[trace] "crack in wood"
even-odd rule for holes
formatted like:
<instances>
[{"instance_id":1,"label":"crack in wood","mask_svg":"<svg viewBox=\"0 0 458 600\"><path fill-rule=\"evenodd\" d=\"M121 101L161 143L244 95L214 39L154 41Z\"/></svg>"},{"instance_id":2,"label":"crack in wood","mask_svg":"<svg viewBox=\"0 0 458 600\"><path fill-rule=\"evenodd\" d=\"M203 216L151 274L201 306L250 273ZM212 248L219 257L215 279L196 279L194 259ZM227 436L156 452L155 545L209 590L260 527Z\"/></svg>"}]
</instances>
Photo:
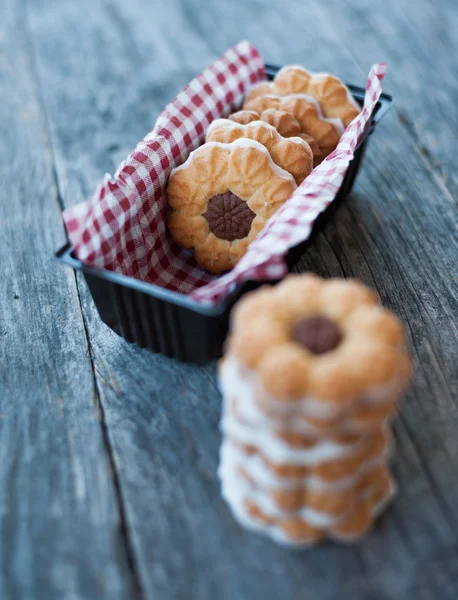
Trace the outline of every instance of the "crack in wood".
<instances>
[{"instance_id":1,"label":"crack in wood","mask_svg":"<svg viewBox=\"0 0 458 600\"><path fill-rule=\"evenodd\" d=\"M135 558L135 554L130 537L128 522L119 475L117 470L107 424L96 372L93 349L86 317L82 306L78 280L75 275L75 282L80 303L82 317L87 344L89 349L95 393L95 401L100 417L100 425L112 476L113 483L118 506L120 521L120 535L122 542L121 546L125 549L128 564L131 574L131 584L135 599L146 599L141 586L141 580L139 576Z\"/></svg>"},{"instance_id":2,"label":"crack in wood","mask_svg":"<svg viewBox=\"0 0 458 600\"><path fill-rule=\"evenodd\" d=\"M78 298L78 304L82 321L92 371L94 390L94 404L100 416L99 421L106 454L110 468L119 515L119 530L121 541L119 548L123 548L125 552L128 566L130 570L131 588L135 598L144 598L135 560L135 556L130 539L122 492L114 458L108 430L105 420L103 405L100 394L94 361L92 345L86 319L82 305L81 296L77 274L74 271L73 276ZM52 160L51 170L56 194L56 199L61 211L66 209L60 187L59 178L56 167L56 160L49 123L49 116L43 95L38 66L36 58L37 54L33 39L33 28L29 26L28 47L30 60L33 65L33 71L37 96L45 122L45 134L49 145L49 149ZM27 23L28 14L26 10L26 18L23 20Z\"/></svg>"}]
</instances>

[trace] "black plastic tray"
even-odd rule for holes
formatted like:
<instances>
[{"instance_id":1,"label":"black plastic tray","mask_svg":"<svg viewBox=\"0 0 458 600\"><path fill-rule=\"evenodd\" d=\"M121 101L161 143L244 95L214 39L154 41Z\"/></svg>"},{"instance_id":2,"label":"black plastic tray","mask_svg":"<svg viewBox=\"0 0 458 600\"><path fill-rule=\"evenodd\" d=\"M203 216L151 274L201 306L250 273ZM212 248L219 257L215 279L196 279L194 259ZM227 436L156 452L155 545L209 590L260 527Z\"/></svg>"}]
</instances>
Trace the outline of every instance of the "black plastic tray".
<instances>
[{"instance_id":1,"label":"black plastic tray","mask_svg":"<svg viewBox=\"0 0 458 600\"><path fill-rule=\"evenodd\" d=\"M113 330L129 342L183 361L200 362L220 356L228 328L228 321L231 308L243 293L258 286L259 282L248 282L237 287L224 301L213 307L206 307L184 295L110 271L87 266L72 255L72 246L68 243L56 253L56 257L63 263L83 272L101 319ZM376 125L393 103L393 98L387 94L382 94L351 163L335 200L325 212L317 219L311 238L290 251L286 259L290 270L302 254L318 229L333 213L338 202L350 193L367 147L368 137L374 130ZM362 104L365 90L359 86L347 85L357 102ZM266 65L267 75L271 80L280 67Z\"/></svg>"}]
</instances>

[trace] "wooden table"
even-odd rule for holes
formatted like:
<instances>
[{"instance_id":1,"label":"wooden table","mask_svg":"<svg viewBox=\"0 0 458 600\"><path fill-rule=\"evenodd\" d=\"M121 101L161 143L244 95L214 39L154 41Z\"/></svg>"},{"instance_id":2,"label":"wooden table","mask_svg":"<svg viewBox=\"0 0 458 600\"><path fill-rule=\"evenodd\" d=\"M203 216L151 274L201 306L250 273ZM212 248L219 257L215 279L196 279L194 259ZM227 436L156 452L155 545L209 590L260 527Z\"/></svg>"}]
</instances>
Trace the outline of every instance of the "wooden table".
<instances>
[{"instance_id":1,"label":"wooden table","mask_svg":"<svg viewBox=\"0 0 458 600\"><path fill-rule=\"evenodd\" d=\"M457 259L458 4L451 0L385 0L250 2L78 0L0 1L0 263L1 267L0 322L0 599L15 599L213 599L456 599L458 595L458 444ZM332 70L349 82L363 85L371 63L386 59L390 68L383 87L396 97L396 106L374 135L354 191L303 258L302 267L326 276L356 276L378 291L384 304L393 308L406 323L417 371L396 426L397 453L392 467L399 484L399 497L368 538L352 547L327 544L311 551L291 552L239 527L221 498L217 476L220 404L213 363L202 366L184 365L127 344L101 323L83 279L53 261L53 252L65 241L61 210L88 197L105 172L111 172L152 125L160 109L188 81L228 47L244 37L255 43L268 63L302 63L315 70Z\"/></svg>"}]
</instances>

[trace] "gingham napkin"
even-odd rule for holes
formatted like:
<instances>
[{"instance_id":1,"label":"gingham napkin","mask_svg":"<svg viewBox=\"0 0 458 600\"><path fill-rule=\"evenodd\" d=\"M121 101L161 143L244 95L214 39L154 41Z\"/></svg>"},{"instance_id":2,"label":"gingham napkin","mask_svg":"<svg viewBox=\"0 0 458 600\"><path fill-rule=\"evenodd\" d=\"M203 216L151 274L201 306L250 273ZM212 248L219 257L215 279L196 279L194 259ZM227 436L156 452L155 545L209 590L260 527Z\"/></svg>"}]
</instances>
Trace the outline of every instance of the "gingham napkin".
<instances>
[{"instance_id":1,"label":"gingham napkin","mask_svg":"<svg viewBox=\"0 0 458 600\"><path fill-rule=\"evenodd\" d=\"M381 84L386 68L385 63L374 65L369 74L363 111L347 128L335 151L297 188L291 197L271 219L258 238L250 245L247 253L229 273L217 278L199 268L190 253L175 244L168 233L166 225L167 209L165 190L171 169L185 161L190 152L204 142L205 132L212 120L229 114L240 107L246 91L254 84L266 78L262 59L254 47L246 41L229 50L182 90L160 115L153 129L119 167L113 178L107 175L92 199L65 210L63 216L69 238L77 258L89 265L115 271L185 294L191 294L198 302L217 303L239 283L248 280L280 279L287 271L283 258L288 249L309 237L315 219L334 200L365 126L381 93Z\"/></svg>"}]
</instances>

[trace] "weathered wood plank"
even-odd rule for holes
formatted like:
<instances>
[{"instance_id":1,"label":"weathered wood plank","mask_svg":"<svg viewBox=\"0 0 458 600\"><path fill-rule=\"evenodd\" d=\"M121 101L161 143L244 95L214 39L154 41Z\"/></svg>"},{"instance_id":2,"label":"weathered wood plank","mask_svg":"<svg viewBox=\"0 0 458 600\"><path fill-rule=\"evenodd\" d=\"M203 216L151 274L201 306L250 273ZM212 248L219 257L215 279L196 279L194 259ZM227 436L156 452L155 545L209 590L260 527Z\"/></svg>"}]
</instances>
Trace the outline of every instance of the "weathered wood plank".
<instances>
[{"instance_id":1,"label":"weathered wood plank","mask_svg":"<svg viewBox=\"0 0 458 600\"><path fill-rule=\"evenodd\" d=\"M448 197L451 203L457 205L458 191L458 176L455 157L458 151L458 115L456 109L458 66L454 58L458 53L458 3L447 0L440 0L432 4L426 0L421 0L413 4L407 0L390 0L386 2L375 4L369 0L351 0L345 3L333 0L326 3L317 3L317 10L321 11L330 28L360 66L367 68L367 56L382 57L390 64L388 78L392 91L396 96L396 110L400 117L400 126L406 128L415 140L417 152L424 158L424 168L432 172L439 186Z\"/></svg>"},{"instance_id":2,"label":"weathered wood plank","mask_svg":"<svg viewBox=\"0 0 458 600\"><path fill-rule=\"evenodd\" d=\"M350 597L407 598L409 589L446 589L436 582L428 561L450 573L456 545L457 518L452 510L458 499L454 474L457 465L456 350L454 260L454 224L449 192L420 152L409 130L392 117L375 134L353 198L342 206L304 258L302 265L324 275L356 275L378 290L385 304L391 305L408 323L417 365L417 376L395 430L399 447L394 467L400 486L400 497L370 537L357 547L349 548L328 545L308 553L291 553L238 528L220 497L217 476L219 399L215 386L215 364L202 368L178 363L125 344L100 322L87 292L81 289L98 384L137 568L146 595L168 598L257 598ZM349 24L336 28L321 3L286 3L279 12L278 3L253 2L245 3L169 2L166 9L134 0L128 4L112 1L100 7L86 1L48 5L38 2L30 8L41 82L49 116L58 176L66 206L87 196L104 171L111 171L150 126L155 116L176 91L224 49L243 37L251 39L271 62L303 62L315 69L332 69L348 80L363 83L369 63L386 56L373 45L370 52L355 53L350 46ZM391 73L408 59L390 52ZM430 101L418 95L418 111L428 109ZM447 131L441 120L437 134L440 141ZM375 31L376 43L385 48L383 35ZM79 14L91 11L91 19L81 20ZM450 587L458 583L452 573Z\"/></svg>"},{"instance_id":3,"label":"weathered wood plank","mask_svg":"<svg viewBox=\"0 0 458 600\"><path fill-rule=\"evenodd\" d=\"M4 600L100 598L134 598L136 589L132 584L127 555L119 532L120 520L109 460L106 454L97 406L95 385L74 275L59 268L52 257L56 247L64 238L48 136L35 82L33 54L22 8L19 3L8 1L0 5L0 138L0 260L2 279L0 294L0 597Z\"/></svg>"}]
</instances>

